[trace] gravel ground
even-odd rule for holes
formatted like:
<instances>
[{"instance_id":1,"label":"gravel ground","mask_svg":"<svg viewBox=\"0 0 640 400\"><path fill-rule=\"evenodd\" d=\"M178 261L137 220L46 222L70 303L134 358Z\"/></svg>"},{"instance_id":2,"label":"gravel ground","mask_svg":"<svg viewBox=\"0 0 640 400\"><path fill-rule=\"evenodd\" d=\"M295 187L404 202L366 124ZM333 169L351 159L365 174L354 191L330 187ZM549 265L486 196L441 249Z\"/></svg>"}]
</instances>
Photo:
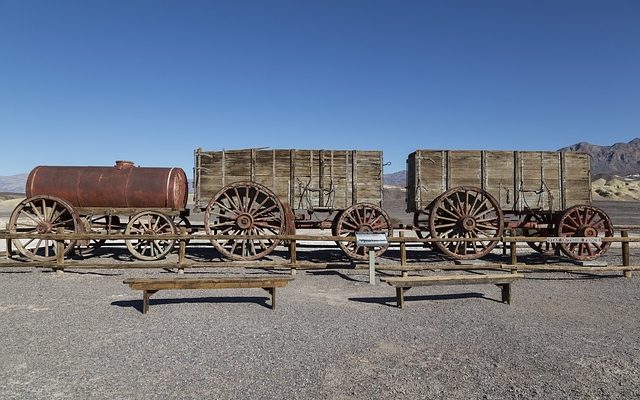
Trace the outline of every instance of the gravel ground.
<instances>
[{"instance_id":1,"label":"gravel ground","mask_svg":"<svg viewBox=\"0 0 640 400\"><path fill-rule=\"evenodd\" d=\"M45 270L0 270L0 399L135 399L210 398L229 399L298 398L359 399L433 398L490 399L515 398L640 398L640 309L639 272L630 278L607 274L531 273L514 285L512 305L500 304L500 289L490 285L415 288L408 292L404 311L396 308L393 288L384 284L368 285L368 271L347 269L300 271L294 281L279 291L277 311L271 312L267 293L259 289L225 290L161 291L152 297L149 314L141 315L141 293L121 284L126 277L172 276L162 270L108 270L67 272L61 276ZM638 203L600 203L617 223L638 224ZM328 249L312 252L302 245L300 259L311 261L342 259L340 253ZM415 249L409 253L409 260L433 263L434 267L451 263L430 252ZM209 269L192 274L267 274L267 270ZM102 260L129 259L121 248L106 248ZM603 260L613 265L621 263L618 243ZM519 260L534 263L555 263L560 260L526 256ZM211 247L190 252L194 258L210 258ZM640 248L633 246L632 263L639 264ZM490 261L509 262L496 251ZM397 261L397 251L388 254Z\"/></svg>"},{"instance_id":2,"label":"gravel ground","mask_svg":"<svg viewBox=\"0 0 640 400\"><path fill-rule=\"evenodd\" d=\"M355 399L438 398L541 398L640 398L640 309L639 272L631 278L602 274L530 273L514 285L512 305L501 304L499 288L489 285L414 288L409 292L404 310L396 308L393 288L385 284L369 285L367 270L340 269L300 271L294 281L278 292L277 311L270 311L267 293L259 289L227 290L161 291L152 297L149 314L141 315L141 293L121 284L128 277L172 275L161 270L66 272L61 276L45 270L5 271L0 272L0 399L59 399L216 398L225 399L302 398ZM268 271L229 269L200 271L196 274L264 274ZM332 250L307 254L308 259L340 257ZM430 253L414 251L410 259L434 257ZM612 263L619 263L619 249L606 258Z\"/></svg>"}]
</instances>

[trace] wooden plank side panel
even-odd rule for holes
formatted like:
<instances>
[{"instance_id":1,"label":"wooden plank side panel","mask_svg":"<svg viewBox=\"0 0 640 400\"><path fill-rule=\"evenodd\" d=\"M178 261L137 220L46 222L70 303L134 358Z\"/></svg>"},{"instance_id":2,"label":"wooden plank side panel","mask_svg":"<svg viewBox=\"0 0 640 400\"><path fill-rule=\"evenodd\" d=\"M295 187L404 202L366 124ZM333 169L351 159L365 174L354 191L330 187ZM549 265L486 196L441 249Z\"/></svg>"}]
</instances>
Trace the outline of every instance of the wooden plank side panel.
<instances>
[{"instance_id":1,"label":"wooden plank side panel","mask_svg":"<svg viewBox=\"0 0 640 400\"><path fill-rule=\"evenodd\" d=\"M586 154L574 153L565 153L564 168L564 181L565 209L580 204L591 204L590 160L590 156Z\"/></svg>"},{"instance_id":2,"label":"wooden plank side panel","mask_svg":"<svg viewBox=\"0 0 640 400\"><path fill-rule=\"evenodd\" d=\"M484 185L484 189L496 198L503 210L511 210L515 207L516 196L515 173L515 160L513 151L486 151L484 154L485 158Z\"/></svg>"},{"instance_id":3,"label":"wooden plank side panel","mask_svg":"<svg viewBox=\"0 0 640 400\"><path fill-rule=\"evenodd\" d=\"M197 209L205 207L210 199L219 191L222 186L223 179L222 158L220 152L209 152L201 151L196 153L196 163L199 167L195 172L196 176L196 180L199 184L196 190L195 196Z\"/></svg>"},{"instance_id":4,"label":"wooden plank side panel","mask_svg":"<svg viewBox=\"0 0 640 400\"><path fill-rule=\"evenodd\" d=\"M542 192L542 154L539 152L519 152L520 163L519 167L520 173L519 200L519 210L536 210L543 209L544 206Z\"/></svg>"},{"instance_id":5,"label":"wooden plank side panel","mask_svg":"<svg viewBox=\"0 0 640 400\"><path fill-rule=\"evenodd\" d=\"M319 186L318 155L318 151L310 150L296 150L294 154L294 173L293 177L294 181L294 200L293 205L294 209L312 209L319 206L319 196L317 190Z\"/></svg>"},{"instance_id":6,"label":"wooden plank side panel","mask_svg":"<svg viewBox=\"0 0 640 400\"><path fill-rule=\"evenodd\" d=\"M240 181L251 181L252 163L252 151L248 149L246 150L230 150L224 152L224 168L225 184L228 185L228 184Z\"/></svg>"},{"instance_id":7,"label":"wooden plank side panel","mask_svg":"<svg viewBox=\"0 0 640 400\"><path fill-rule=\"evenodd\" d=\"M482 187L482 166L481 151L448 151L448 157L447 168L448 182L447 189L460 186L469 186Z\"/></svg>"},{"instance_id":8,"label":"wooden plank side panel","mask_svg":"<svg viewBox=\"0 0 640 400\"><path fill-rule=\"evenodd\" d=\"M435 150L418 150L416 153L415 163L416 179L416 207L419 209L424 209L437 197L441 195L446 189L446 152Z\"/></svg>"},{"instance_id":9,"label":"wooden plank side panel","mask_svg":"<svg viewBox=\"0 0 640 400\"><path fill-rule=\"evenodd\" d=\"M543 201L543 209L550 211L559 211L563 209L562 204L561 162L561 156L559 152L542 152L542 180L545 198Z\"/></svg>"},{"instance_id":10,"label":"wooden plank side panel","mask_svg":"<svg viewBox=\"0 0 640 400\"><path fill-rule=\"evenodd\" d=\"M349 162L349 152L344 150L337 150L325 155L324 180L324 187L332 193L327 193L330 197L327 204L332 206L337 209L347 209L351 202L351 198L348 189L350 183L346 166Z\"/></svg>"},{"instance_id":11,"label":"wooden plank side panel","mask_svg":"<svg viewBox=\"0 0 640 400\"><path fill-rule=\"evenodd\" d=\"M370 203L382 206L382 153L379 151L357 151L356 165L357 169L357 175L353 182L357 195L357 197L354 202L363 202Z\"/></svg>"},{"instance_id":12,"label":"wooden plank side panel","mask_svg":"<svg viewBox=\"0 0 640 400\"><path fill-rule=\"evenodd\" d=\"M261 184L272 190L279 199L283 202L289 202L290 184L290 150L257 150L256 153L254 169L254 182Z\"/></svg>"}]
</instances>

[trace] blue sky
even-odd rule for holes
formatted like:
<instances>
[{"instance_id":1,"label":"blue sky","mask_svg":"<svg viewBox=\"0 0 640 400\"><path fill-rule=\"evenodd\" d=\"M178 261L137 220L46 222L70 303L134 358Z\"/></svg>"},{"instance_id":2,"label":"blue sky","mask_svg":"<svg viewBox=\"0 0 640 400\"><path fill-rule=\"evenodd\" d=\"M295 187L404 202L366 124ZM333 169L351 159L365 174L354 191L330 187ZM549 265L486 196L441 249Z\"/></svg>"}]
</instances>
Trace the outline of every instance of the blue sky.
<instances>
[{"instance_id":1,"label":"blue sky","mask_svg":"<svg viewBox=\"0 0 640 400\"><path fill-rule=\"evenodd\" d=\"M210 150L255 147L291 148L382 149L389 163L386 173L404 169L406 155L417 148L554 150L583 140L600 145L628 141L640 135L640 1L302 1L54 1L0 0L0 176L27 172L36 165L111 165L115 159L130 159L143 166L181 166L191 175L195 147Z\"/></svg>"}]
</instances>

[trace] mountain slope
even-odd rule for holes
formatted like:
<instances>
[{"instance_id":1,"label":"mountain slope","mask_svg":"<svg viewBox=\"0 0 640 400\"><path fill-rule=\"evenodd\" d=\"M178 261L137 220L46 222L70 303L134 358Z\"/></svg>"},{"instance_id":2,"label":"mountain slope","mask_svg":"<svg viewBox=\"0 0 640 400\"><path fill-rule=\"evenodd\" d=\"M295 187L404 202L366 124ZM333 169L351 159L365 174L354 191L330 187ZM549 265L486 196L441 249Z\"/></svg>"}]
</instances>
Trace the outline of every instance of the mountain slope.
<instances>
[{"instance_id":1,"label":"mountain slope","mask_svg":"<svg viewBox=\"0 0 640 400\"><path fill-rule=\"evenodd\" d=\"M9 176L0 176L0 192L23 193L25 192L25 186L28 174L24 173L26 174L21 174Z\"/></svg>"},{"instance_id":2,"label":"mountain slope","mask_svg":"<svg viewBox=\"0 0 640 400\"><path fill-rule=\"evenodd\" d=\"M640 173L640 138L636 138L627 143L617 143L610 146L600 146L585 142L581 142L570 146L559 149L559 151L570 151L586 153L591 155L591 167L593 176L603 174L614 175L627 175Z\"/></svg>"}]
</instances>

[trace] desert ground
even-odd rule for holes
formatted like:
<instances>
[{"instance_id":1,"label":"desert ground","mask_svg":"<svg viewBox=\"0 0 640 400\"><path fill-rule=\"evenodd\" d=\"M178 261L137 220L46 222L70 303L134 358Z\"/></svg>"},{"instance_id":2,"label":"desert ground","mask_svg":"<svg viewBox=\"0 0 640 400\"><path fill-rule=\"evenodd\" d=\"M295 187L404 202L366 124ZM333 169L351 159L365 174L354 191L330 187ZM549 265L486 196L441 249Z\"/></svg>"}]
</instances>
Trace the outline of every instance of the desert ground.
<instances>
[{"instance_id":1,"label":"desert ground","mask_svg":"<svg viewBox=\"0 0 640 400\"><path fill-rule=\"evenodd\" d=\"M165 399L202 398L231 399L297 398L366 399L426 398L459 399L638 398L640 394L640 307L640 271L627 279L619 273L526 273L524 278L514 284L512 305L500 303L500 289L491 285L414 288L407 293L405 309L396 308L393 288L379 281L370 286L367 271L353 268L333 246L314 247L300 246L300 260L337 263L340 268L300 271L288 286L279 290L276 311L271 311L267 294L259 289L161 291L152 297L149 314L141 314L141 293L121 283L128 277L171 277L175 272L158 269L132 270L70 270L61 275L44 269L0 269L0 398L5 399ZM596 202L610 213L617 224L638 223L638 202ZM289 274L285 270L225 269L187 270L187 276ZM410 247L409 260L413 263L430 262L435 268L453 263L423 247ZM118 244L101 249L95 256L99 262L128 261L127 251ZM210 244L192 242L188 257L194 260L217 258ZM556 257L545 258L521 248L523 262L553 265L567 261ZM612 248L602 260L611 264L620 264L620 247ZM398 263L397 249L390 249L380 263ZM394 218L405 219L397 202L388 207ZM491 262L508 262L498 249L487 258ZM7 217L13 203L2 203L0 217ZM640 248L633 248L631 261L638 264ZM277 260L288 256L281 248L270 258ZM446 273L429 271L420 274Z\"/></svg>"}]
</instances>

